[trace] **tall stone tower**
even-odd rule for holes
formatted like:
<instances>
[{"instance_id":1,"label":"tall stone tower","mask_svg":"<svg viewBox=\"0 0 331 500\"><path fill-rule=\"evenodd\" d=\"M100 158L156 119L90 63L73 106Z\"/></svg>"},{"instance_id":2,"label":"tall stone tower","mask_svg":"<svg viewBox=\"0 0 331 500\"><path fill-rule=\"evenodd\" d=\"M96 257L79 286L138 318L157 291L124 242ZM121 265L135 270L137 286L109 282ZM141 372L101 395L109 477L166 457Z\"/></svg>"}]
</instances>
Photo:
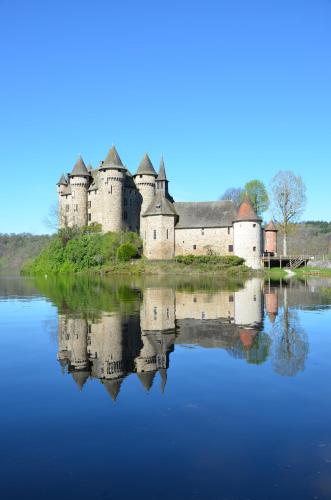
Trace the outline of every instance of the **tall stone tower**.
<instances>
[{"instance_id":1,"label":"tall stone tower","mask_svg":"<svg viewBox=\"0 0 331 500\"><path fill-rule=\"evenodd\" d=\"M66 214L65 199L64 195L68 188L68 182L64 174L63 173L57 184L58 202L58 218L59 216L58 224L60 228L62 228L68 226L69 222L69 214ZM69 208L71 207L68 204Z\"/></svg>"},{"instance_id":2,"label":"tall stone tower","mask_svg":"<svg viewBox=\"0 0 331 500\"><path fill-rule=\"evenodd\" d=\"M172 259L175 254L175 224L178 218L177 213L173 204L173 200L168 192L168 181L166 177L163 159L161 159L159 174L156 180L156 193L149 206L142 216L144 220L144 232L143 236L144 250L144 255L150 259Z\"/></svg>"},{"instance_id":3,"label":"tall stone tower","mask_svg":"<svg viewBox=\"0 0 331 500\"><path fill-rule=\"evenodd\" d=\"M277 233L278 231L273 221L271 220L268 225L264 228L264 251L266 252L277 253Z\"/></svg>"},{"instance_id":4,"label":"tall stone tower","mask_svg":"<svg viewBox=\"0 0 331 500\"><path fill-rule=\"evenodd\" d=\"M114 145L113 145L105 159L99 167L101 198L103 200L102 219L102 227L105 232L111 231L115 232L123 230L123 207L124 185L125 173L126 169L123 164Z\"/></svg>"},{"instance_id":5,"label":"tall stone tower","mask_svg":"<svg viewBox=\"0 0 331 500\"><path fill-rule=\"evenodd\" d=\"M157 175L150 159L147 153L146 153L143 158L138 167L136 174L134 175L134 179L136 186L139 191L141 197L140 214L140 234L143 239L144 236L144 220L142 216L150 204L154 197L155 193L155 179Z\"/></svg>"},{"instance_id":6,"label":"tall stone tower","mask_svg":"<svg viewBox=\"0 0 331 500\"><path fill-rule=\"evenodd\" d=\"M261 223L261 219L257 216L249 199L246 197L241 204L238 211L236 219L233 221L234 249L234 255L244 258L248 267L255 269L261 269L261 249L262 245L261 242L262 238Z\"/></svg>"},{"instance_id":7,"label":"tall stone tower","mask_svg":"<svg viewBox=\"0 0 331 500\"><path fill-rule=\"evenodd\" d=\"M88 203L87 196L89 184L90 175L84 162L81 155L74 166L69 178L71 190L72 202L72 226L77 226L81 227L87 225L88 221Z\"/></svg>"}]
</instances>

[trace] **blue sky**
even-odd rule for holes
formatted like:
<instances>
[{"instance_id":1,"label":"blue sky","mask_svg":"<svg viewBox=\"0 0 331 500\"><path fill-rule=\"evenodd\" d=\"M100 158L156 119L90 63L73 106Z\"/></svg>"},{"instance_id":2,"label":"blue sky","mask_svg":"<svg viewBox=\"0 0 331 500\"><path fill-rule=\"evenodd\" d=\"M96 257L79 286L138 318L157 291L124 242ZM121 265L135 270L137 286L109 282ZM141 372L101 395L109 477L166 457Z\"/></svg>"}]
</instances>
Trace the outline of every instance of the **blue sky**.
<instances>
[{"instance_id":1,"label":"blue sky","mask_svg":"<svg viewBox=\"0 0 331 500\"><path fill-rule=\"evenodd\" d=\"M134 172L145 151L149 153L155 165L164 154L172 194L176 200L216 200L227 187L243 185L248 179L257 178L268 184L279 169L289 169L301 174L307 186L308 203L304 218L331 220L330 186L331 168L331 0L256 0L180 1L42 0L0 0L0 125L1 129L0 156L3 184L0 232L46 232L43 220L56 197L55 185L62 171L70 171L78 155L95 165L103 158L114 141L125 164Z\"/></svg>"}]
</instances>

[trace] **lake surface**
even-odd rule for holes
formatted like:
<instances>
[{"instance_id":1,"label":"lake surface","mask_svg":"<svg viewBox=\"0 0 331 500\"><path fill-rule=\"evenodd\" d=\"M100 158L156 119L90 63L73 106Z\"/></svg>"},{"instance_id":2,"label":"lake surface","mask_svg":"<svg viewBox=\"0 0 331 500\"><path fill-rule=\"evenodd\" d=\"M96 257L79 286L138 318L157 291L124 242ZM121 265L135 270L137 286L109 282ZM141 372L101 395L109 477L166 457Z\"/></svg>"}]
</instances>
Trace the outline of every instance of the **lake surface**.
<instances>
[{"instance_id":1,"label":"lake surface","mask_svg":"<svg viewBox=\"0 0 331 500\"><path fill-rule=\"evenodd\" d=\"M170 281L164 278L121 280L88 278L34 279L0 277L1 415L1 492L4 499L204 499L216 500L331 499L331 287L328 281L273 283L252 279L245 283L179 279Z\"/></svg>"}]
</instances>

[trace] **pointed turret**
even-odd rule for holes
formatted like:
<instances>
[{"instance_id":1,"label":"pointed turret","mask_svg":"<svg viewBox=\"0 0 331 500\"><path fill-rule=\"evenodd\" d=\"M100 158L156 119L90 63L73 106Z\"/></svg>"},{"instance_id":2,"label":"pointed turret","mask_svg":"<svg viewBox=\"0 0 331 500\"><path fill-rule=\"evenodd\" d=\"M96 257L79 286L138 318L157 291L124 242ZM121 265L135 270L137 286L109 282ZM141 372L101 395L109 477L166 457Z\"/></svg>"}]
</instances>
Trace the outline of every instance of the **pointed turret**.
<instances>
[{"instance_id":1,"label":"pointed turret","mask_svg":"<svg viewBox=\"0 0 331 500\"><path fill-rule=\"evenodd\" d=\"M59 187L60 185L67 186L68 184L68 182L64 174L62 174L57 184Z\"/></svg>"},{"instance_id":2,"label":"pointed turret","mask_svg":"<svg viewBox=\"0 0 331 500\"><path fill-rule=\"evenodd\" d=\"M76 176L78 176L89 177L90 175L84 162L81 156L80 155L78 159L76 162L70 175L71 177Z\"/></svg>"},{"instance_id":3,"label":"pointed turret","mask_svg":"<svg viewBox=\"0 0 331 500\"><path fill-rule=\"evenodd\" d=\"M106 380L102 381L102 382L106 389L108 393L111 397L113 401L117 401L116 400L120 391L121 385L123 381L123 379L117 379L113 380Z\"/></svg>"},{"instance_id":4,"label":"pointed turret","mask_svg":"<svg viewBox=\"0 0 331 500\"><path fill-rule=\"evenodd\" d=\"M90 373L88 371L84 371L82 370L80 371L72 371L72 376L73 378L80 390L82 390L83 387L89 377Z\"/></svg>"},{"instance_id":5,"label":"pointed turret","mask_svg":"<svg viewBox=\"0 0 331 500\"><path fill-rule=\"evenodd\" d=\"M156 372L157 371L146 371L148 372L143 372L137 373L138 377L146 390L149 391L152 386Z\"/></svg>"},{"instance_id":6,"label":"pointed turret","mask_svg":"<svg viewBox=\"0 0 331 500\"><path fill-rule=\"evenodd\" d=\"M167 370L164 368L160 368L159 370L161 381L161 390L162 394L164 393L166 384L167 382Z\"/></svg>"},{"instance_id":7,"label":"pointed turret","mask_svg":"<svg viewBox=\"0 0 331 500\"><path fill-rule=\"evenodd\" d=\"M167 180L165 169L164 161L163 156L161 156L160 165L159 171L157 179L159 181L163 181Z\"/></svg>"},{"instance_id":8,"label":"pointed turret","mask_svg":"<svg viewBox=\"0 0 331 500\"><path fill-rule=\"evenodd\" d=\"M120 168L124 169L125 168L115 146L113 145L109 151L107 155L100 168L105 169L117 168L116 169Z\"/></svg>"},{"instance_id":9,"label":"pointed turret","mask_svg":"<svg viewBox=\"0 0 331 500\"><path fill-rule=\"evenodd\" d=\"M236 222L243 221L256 221L261 222L261 218L257 216L257 215L248 196L246 195L243 200L238 210L236 219L235 220Z\"/></svg>"},{"instance_id":10,"label":"pointed turret","mask_svg":"<svg viewBox=\"0 0 331 500\"><path fill-rule=\"evenodd\" d=\"M155 177L157 176L156 172L150 159L147 153L146 152L138 167L137 171L135 175L151 175Z\"/></svg>"}]
</instances>

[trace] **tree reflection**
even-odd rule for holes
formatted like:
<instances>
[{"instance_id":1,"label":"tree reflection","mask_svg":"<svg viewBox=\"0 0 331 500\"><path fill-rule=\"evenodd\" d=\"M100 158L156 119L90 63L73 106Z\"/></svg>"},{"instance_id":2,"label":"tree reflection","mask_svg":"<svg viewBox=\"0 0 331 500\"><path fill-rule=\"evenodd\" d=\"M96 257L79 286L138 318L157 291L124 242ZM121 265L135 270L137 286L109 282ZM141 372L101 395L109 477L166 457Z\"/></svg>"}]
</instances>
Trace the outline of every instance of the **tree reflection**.
<instances>
[{"instance_id":1,"label":"tree reflection","mask_svg":"<svg viewBox=\"0 0 331 500\"><path fill-rule=\"evenodd\" d=\"M287 296L287 290L285 287L284 292L284 306L282 311L274 325L273 330L273 367L275 372L283 376L294 376L305 369L305 364L309 350L308 338L301 326L297 312L293 310L289 310Z\"/></svg>"}]
</instances>

